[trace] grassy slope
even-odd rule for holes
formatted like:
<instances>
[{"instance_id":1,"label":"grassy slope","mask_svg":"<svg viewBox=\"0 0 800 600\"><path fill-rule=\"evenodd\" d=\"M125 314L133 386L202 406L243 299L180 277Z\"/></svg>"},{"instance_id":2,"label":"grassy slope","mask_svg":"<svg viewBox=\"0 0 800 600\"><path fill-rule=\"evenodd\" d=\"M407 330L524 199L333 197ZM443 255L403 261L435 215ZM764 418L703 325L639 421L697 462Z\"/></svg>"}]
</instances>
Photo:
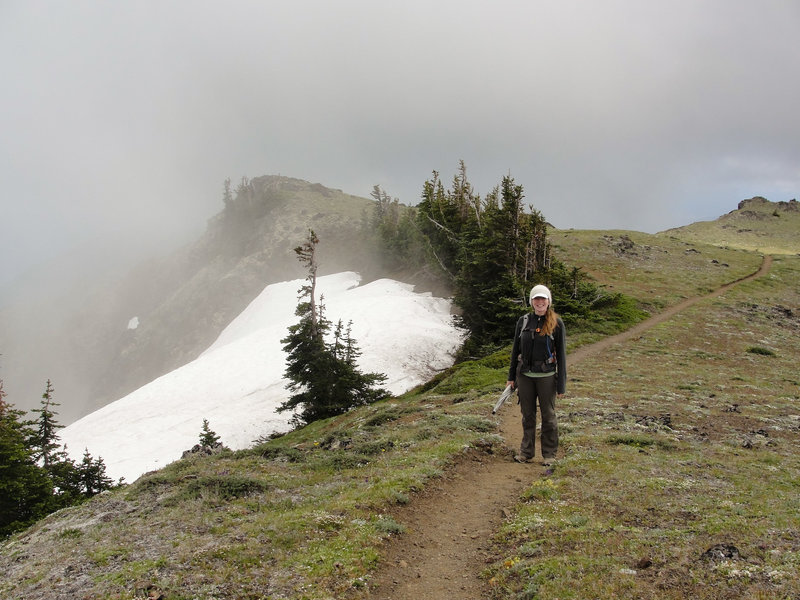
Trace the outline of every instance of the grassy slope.
<instances>
[{"instance_id":1,"label":"grassy slope","mask_svg":"<svg viewBox=\"0 0 800 600\"><path fill-rule=\"evenodd\" d=\"M720 246L728 246L768 254L800 254L800 205L796 201L784 202L771 202L759 196L740 203L739 208L713 221L698 222L687 226L666 231L663 235L673 235L690 242L699 241Z\"/></svg>"},{"instance_id":2,"label":"grassy slope","mask_svg":"<svg viewBox=\"0 0 800 600\"><path fill-rule=\"evenodd\" d=\"M623 293L637 298L651 313L689 298L707 293L719 286L721 282L739 279L755 271L762 260L759 254L731 248L723 248L704 243L683 241L675 236L654 235L629 231L550 230L549 235L556 256L568 264L576 266L609 291Z\"/></svg>"},{"instance_id":3,"label":"grassy slope","mask_svg":"<svg viewBox=\"0 0 800 600\"><path fill-rule=\"evenodd\" d=\"M571 396L561 404L561 430L565 456L552 477L533 483L517 515L497 538L505 558L489 570L499 598L796 598L800 590L800 518L797 501L800 484L798 385L796 366L800 342L797 308L800 303L800 259L786 258L776 261L769 277L741 285L723 296L707 300L630 343L584 361L572 370Z\"/></svg>"},{"instance_id":4,"label":"grassy slope","mask_svg":"<svg viewBox=\"0 0 800 600\"><path fill-rule=\"evenodd\" d=\"M797 319L800 260L788 257L776 261L771 275L695 307L629 345L583 362L571 373L570 394L560 406L564 458L551 478L533 481L516 514L496 539L497 563L486 569L498 598L570 597L621 598L648 597L796 597L800 591L800 529L796 507L800 459L795 454L798 427L796 361L800 352ZM248 451L182 460L80 507L60 512L4 543L0 550L1 592L14 597L136 598L158 589L169 598L330 598L365 595L365 584L378 559L381 539L401 529L385 512L393 505L408 503L429 478L438 476L467 448L499 444L487 411L502 385L507 357L502 353L475 363L466 363L437 379L435 387L318 423ZM608 287L634 295L653 310L703 292L755 270L761 258L753 253L687 245L669 237L621 232L553 232L559 258L583 268ZM702 554L717 543L738 549L729 560L704 559ZM626 234L635 245L618 254L612 241ZM772 357L746 351L756 347L774 351Z\"/></svg>"},{"instance_id":5,"label":"grassy slope","mask_svg":"<svg viewBox=\"0 0 800 600\"><path fill-rule=\"evenodd\" d=\"M684 242L673 236L661 236L622 230L552 230L548 233L556 257L570 265L576 265L597 284L613 293L621 293L636 298L641 308L652 315L687 298L706 294L721 284L739 279L757 270L761 260L760 254L729 248L722 248L707 244ZM568 341L570 348L596 341L603 336L596 332L582 332L578 335L571 335Z\"/></svg>"}]
</instances>

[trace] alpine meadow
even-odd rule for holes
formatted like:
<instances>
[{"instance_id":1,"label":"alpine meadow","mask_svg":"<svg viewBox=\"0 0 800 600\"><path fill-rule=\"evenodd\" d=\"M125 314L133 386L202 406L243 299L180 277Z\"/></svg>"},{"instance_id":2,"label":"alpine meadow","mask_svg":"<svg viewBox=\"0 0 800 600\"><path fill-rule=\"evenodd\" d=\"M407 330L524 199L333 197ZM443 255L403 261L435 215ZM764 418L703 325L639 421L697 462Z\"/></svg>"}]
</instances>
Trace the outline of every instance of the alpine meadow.
<instances>
[{"instance_id":1,"label":"alpine meadow","mask_svg":"<svg viewBox=\"0 0 800 600\"><path fill-rule=\"evenodd\" d=\"M469 334L452 366L400 396L379 389L380 373L356 374L350 355L338 365L358 382L359 397L337 402L331 411L305 411L288 433L261 436L249 449L229 450L204 420L198 431L203 448L135 480L82 496L69 506L53 505L0 542L0 591L5 597L44 600L75 598L128 600L411 599L795 599L800 597L800 375L800 207L796 201L734 200L727 216L654 234L633 231L555 229L510 175L482 197L471 187L463 162L449 184L434 171L417 206L406 206L376 185L370 200L287 177L262 177L223 187L224 208L197 243L151 268L141 267L115 290L128 290L147 273L168 283L146 339L118 341L111 352L101 331L92 334L92 357L107 354L92 385L106 401L167 372L209 343L265 284L302 274L292 248L312 274L311 250L325 273L358 270L367 281L386 276L453 300L455 321ZM494 415L491 410L505 386L515 321L527 311L527 293L538 283L548 284L567 331L568 393L556 403L561 440L556 462L549 468L512 461L521 436L519 407L511 399ZM336 387L310 363L300 363L284 408L310 407L310 392ZM298 325L284 335L288 351L301 347L318 311L310 285L302 291ZM6 385L0 412L4 445L24 419ZM172 317L180 321L175 350L154 352L167 342L162 330ZM340 321L335 340L358 355L358 343ZM26 474L42 488L50 485L30 454ZM311 340L322 364L337 352L317 337ZM212 303L200 307L187 301L197 289L207 289ZM110 374L124 367L124 381L110 382Z\"/></svg>"}]
</instances>

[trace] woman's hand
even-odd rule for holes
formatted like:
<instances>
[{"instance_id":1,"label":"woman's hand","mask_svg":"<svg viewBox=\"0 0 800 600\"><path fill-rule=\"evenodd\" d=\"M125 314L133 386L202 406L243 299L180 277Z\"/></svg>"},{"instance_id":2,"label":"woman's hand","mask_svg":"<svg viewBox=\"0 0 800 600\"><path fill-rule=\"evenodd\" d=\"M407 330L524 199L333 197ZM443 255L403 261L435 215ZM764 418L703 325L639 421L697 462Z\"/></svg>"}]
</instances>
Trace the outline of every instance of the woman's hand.
<instances>
[{"instance_id":1,"label":"woman's hand","mask_svg":"<svg viewBox=\"0 0 800 600\"><path fill-rule=\"evenodd\" d=\"M515 382L513 381L507 381L507 386L511 385L512 390L515 389Z\"/></svg>"}]
</instances>

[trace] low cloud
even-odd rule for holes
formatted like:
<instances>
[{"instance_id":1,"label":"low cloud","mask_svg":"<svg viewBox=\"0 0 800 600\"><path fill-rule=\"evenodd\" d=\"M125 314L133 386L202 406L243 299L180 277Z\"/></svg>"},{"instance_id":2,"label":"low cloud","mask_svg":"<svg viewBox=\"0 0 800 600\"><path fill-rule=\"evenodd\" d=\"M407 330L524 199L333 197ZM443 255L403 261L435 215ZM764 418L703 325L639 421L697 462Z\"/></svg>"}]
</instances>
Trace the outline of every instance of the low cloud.
<instances>
[{"instance_id":1,"label":"low cloud","mask_svg":"<svg viewBox=\"0 0 800 600\"><path fill-rule=\"evenodd\" d=\"M616 228L656 231L725 214L744 198L759 194L777 201L796 197L800 181L800 124L795 114L800 101L800 52L796 43L800 9L792 0L769 3L687 2L436 2L375 3L367 1L271 3L243 1L203 4L193 2L41 4L13 0L0 7L0 62L6 83L0 115L0 178L3 184L2 282L28 267L89 239L101 245L120 242L144 252L153 244L195 235L220 208L223 179L275 173L297 177L366 197L376 183L405 203L417 203L424 182L435 168L448 182L463 158L476 191L484 195L510 171L529 199L557 227Z\"/></svg>"}]
</instances>

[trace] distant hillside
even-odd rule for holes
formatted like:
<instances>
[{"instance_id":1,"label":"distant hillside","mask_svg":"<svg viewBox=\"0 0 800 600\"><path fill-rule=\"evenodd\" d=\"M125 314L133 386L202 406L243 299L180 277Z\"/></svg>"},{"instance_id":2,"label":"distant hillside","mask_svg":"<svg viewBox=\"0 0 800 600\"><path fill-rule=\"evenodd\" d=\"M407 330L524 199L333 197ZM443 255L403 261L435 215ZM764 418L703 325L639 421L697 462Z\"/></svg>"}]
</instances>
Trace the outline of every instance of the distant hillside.
<instances>
[{"instance_id":1,"label":"distant hillside","mask_svg":"<svg viewBox=\"0 0 800 600\"><path fill-rule=\"evenodd\" d=\"M242 181L226 200L224 210L210 219L204 236L174 254L149 261L111 282L87 284L49 292L36 299L27 298L0 312L0 337L3 343L3 377L10 401L24 410L38 405L47 378L53 379L62 423L66 423L124 395L197 357L217 336L269 283L305 276L293 252L313 227L319 238L320 275L347 270L359 271L368 279L380 272L369 243L361 233L362 219L372 211L373 201L293 178L278 176L266 176ZM71 299L60 312L43 319L44 303L54 295Z\"/></svg>"},{"instance_id":2,"label":"distant hillside","mask_svg":"<svg viewBox=\"0 0 800 600\"><path fill-rule=\"evenodd\" d=\"M686 241L696 241L717 245L756 251L768 254L800 254L800 204L794 199L787 202L772 202L762 197L755 197L740 202L737 209L712 221L699 222L661 232L665 235L670 235Z\"/></svg>"},{"instance_id":3,"label":"distant hillside","mask_svg":"<svg viewBox=\"0 0 800 600\"><path fill-rule=\"evenodd\" d=\"M554 256L570 265L575 265L605 289L635 297L644 309L652 314L689 297L703 294L727 282L739 279L755 271L762 260L759 254L735 248L718 246L704 242L687 240L672 235L654 234L621 230L553 230L548 234L553 247Z\"/></svg>"}]
</instances>

